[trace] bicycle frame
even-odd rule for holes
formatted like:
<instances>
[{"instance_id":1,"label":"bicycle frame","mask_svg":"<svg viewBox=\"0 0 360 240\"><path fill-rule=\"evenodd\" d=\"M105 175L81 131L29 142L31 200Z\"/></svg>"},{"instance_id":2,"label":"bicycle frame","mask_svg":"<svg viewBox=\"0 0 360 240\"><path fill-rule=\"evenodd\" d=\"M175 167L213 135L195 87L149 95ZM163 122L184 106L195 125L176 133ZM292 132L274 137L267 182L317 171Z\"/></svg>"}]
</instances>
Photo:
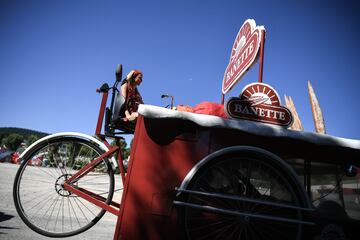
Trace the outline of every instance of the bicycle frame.
<instances>
[{"instance_id":1,"label":"bicycle frame","mask_svg":"<svg viewBox=\"0 0 360 240\"><path fill-rule=\"evenodd\" d=\"M64 188L69 191L107 211L115 215L119 215L120 204L113 201L109 204L105 203L105 198L99 195L85 189L75 187L71 184L78 182L76 181L83 177L96 167L104 158L110 157L117 152L117 159L123 184L125 184L126 175L125 174L125 170L123 162L123 158L121 152L121 148L118 146L112 146L107 142L106 137L111 137L117 139L120 137L113 136L109 136L101 134L101 128L103 124L104 114L107 102L109 88L104 88L96 91L102 93L102 98L99 113L95 134L106 146L109 150L101 155L99 157L87 164L75 174L65 181Z\"/></svg>"}]
</instances>

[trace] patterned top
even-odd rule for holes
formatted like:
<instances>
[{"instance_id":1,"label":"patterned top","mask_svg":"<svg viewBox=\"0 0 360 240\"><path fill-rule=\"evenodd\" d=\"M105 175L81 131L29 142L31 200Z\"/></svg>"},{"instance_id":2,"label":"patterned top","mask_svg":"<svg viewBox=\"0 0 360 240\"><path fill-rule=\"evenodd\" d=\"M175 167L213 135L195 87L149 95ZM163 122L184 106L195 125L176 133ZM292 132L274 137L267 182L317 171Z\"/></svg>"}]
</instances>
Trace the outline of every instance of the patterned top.
<instances>
[{"instance_id":1,"label":"patterned top","mask_svg":"<svg viewBox=\"0 0 360 240\"><path fill-rule=\"evenodd\" d=\"M137 88L132 89L128 87L127 89L126 106L126 110L128 110L130 114L134 112L137 112L139 104L143 104L144 103L140 94ZM123 83L123 84L127 83L126 79Z\"/></svg>"}]
</instances>

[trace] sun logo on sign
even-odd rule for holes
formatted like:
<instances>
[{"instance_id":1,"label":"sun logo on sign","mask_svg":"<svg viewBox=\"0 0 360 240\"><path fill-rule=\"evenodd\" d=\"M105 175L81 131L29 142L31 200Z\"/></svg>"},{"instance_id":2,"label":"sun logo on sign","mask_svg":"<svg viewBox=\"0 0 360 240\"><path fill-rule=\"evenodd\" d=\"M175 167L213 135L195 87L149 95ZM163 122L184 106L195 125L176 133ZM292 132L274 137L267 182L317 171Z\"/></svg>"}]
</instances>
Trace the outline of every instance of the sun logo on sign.
<instances>
[{"instance_id":1,"label":"sun logo on sign","mask_svg":"<svg viewBox=\"0 0 360 240\"><path fill-rule=\"evenodd\" d=\"M247 20L252 24L244 24L243 28L240 29L240 32L239 32L233 45L233 47L231 55L230 62L233 62L234 60L239 54L242 49L246 43L247 39L249 39L250 36L252 32L256 25L254 20L250 19L252 20Z\"/></svg>"},{"instance_id":2,"label":"sun logo on sign","mask_svg":"<svg viewBox=\"0 0 360 240\"><path fill-rule=\"evenodd\" d=\"M269 85L263 83L261 84L249 84L245 86L241 93L240 98L241 100L250 102L253 106L261 104L266 104L270 105L279 106L281 105L280 101L279 96L275 90Z\"/></svg>"}]
</instances>

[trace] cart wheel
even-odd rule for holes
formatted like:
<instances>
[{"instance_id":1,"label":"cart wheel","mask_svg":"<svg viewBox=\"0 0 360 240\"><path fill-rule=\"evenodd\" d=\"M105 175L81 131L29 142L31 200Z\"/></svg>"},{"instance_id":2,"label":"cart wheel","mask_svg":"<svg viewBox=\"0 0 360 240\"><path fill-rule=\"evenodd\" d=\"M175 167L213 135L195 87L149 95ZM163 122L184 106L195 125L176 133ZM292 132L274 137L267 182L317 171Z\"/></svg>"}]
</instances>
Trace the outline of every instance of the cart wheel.
<instances>
[{"instance_id":1,"label":"cart wheel","mask_svg":"<svg viewBox=\"0 0 360 240\"><path fill-rule=\"evenodd\" d=\"M22 159L23 161L16 175L13 190L14 203L18 213L26 225L36 232L49 237L66 237L78 234L92 227L104 215L105 211L82 198L64 189L62 185L64 181L70 177L86 164L101 155L104 152L98 146L89 141L72 137L62 137L55 139L51 139L41 142L33 147ZM106 199L106 204L111 202L114 190L114 180L113 171L111 165L107 159L103 159L91 172L78 180L75 184L77 187L85 189L102 196Z\"/></svg>"},{"instance_id":2,"label":"cart wheel","mask_svg":"<svg viewBox=\"0 0 360 240\"><path fill-rule=\"evenodd\" d=\"M258 239L301 239L302 225L302 214L299 208L303 207L306 197L292 170L278 157L265 151L259 151L253 148L245 149L239 151L231 151L208 161L199 169L191 179L186 188L186 192L183 199L185 203L180 209L180 217L183 227L185 238L189 240L210 239L239 239L243 240Z\"/></svg>"}]
</instances>

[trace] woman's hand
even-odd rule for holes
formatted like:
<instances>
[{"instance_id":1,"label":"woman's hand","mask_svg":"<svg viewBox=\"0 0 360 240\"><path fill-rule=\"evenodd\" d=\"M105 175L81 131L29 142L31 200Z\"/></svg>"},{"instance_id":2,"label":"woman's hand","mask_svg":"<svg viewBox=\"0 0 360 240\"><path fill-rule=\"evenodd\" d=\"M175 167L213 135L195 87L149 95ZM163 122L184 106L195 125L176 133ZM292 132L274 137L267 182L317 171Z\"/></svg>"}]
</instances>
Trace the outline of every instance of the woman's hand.
<instances>
[{"instance_id":1,"label":"woman's hand","mask_svg":"<svg viewBox=\"0 0 360 240\"><path fill-rule=\"evenodd\" d=\"M132 115L127 115L126 119L127 117L127 120L132 121L133 121L138 117L138 113L137 112L133 112L133 113L130 114Z\"/></svg>"}]
</instances>

